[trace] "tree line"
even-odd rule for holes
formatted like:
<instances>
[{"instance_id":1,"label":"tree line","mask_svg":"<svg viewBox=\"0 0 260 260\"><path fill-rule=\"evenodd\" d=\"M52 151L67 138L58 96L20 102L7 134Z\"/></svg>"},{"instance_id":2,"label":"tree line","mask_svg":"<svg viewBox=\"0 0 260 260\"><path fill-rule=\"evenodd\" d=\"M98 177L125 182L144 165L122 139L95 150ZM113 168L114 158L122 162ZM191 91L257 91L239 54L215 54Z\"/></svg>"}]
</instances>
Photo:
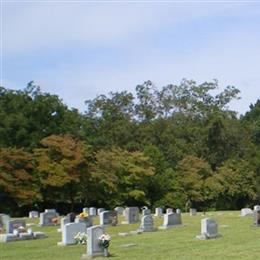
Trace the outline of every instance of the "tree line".
<instances>
[{"instance_id":1,"label":"tree line","mask_svg":"<svg viewBox=\"0 0 260 260\"><path fill-rule=\"evenodd\" d=\"M184 209L190 207L195 207L201 210L218 209L238 209L258 202L260 194L260 100L250 106L248 112L241 116L229 109L230 101L239 98L239 89L229 85L219 93L217 80L198 84L194 81L184 79L178 85L170 84L159 89L149 80L137 86L134 93L126 91L109 93L85 102L86 108L84 113L69 107L56 95L42 92L40 88L31 81L24 90L11 90L0 86L0 198L4 203L0 203L0 211L20 215L32 208L41 209L53 206L62 212L78 210L83 206L100 206L110 208L120 205L131 205L155 207L171 207Z\"/></svg>"}]
</instances>

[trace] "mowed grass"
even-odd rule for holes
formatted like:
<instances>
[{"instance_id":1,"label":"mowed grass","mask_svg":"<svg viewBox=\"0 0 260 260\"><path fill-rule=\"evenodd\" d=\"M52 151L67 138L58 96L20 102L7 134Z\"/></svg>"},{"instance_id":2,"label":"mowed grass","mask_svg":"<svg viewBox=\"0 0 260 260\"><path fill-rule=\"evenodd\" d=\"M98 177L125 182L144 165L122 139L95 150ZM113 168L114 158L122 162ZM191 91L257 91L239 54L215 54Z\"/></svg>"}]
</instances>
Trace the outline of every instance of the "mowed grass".
<instances>
[{"instance_id":1,"label":"mowed grass","mask_svg":"<svg viewBox=\"0 0 260 260\"><path fill-rule=\"evenodd\" d=\"M112 236L111 244L108 251L112 254L111 259L138 259L142 260L147 259L165 259L163 260L172 259L182 260L225 259L260 259L260 228L254 228L251 226L253 222L252 217L240 217L238 211L225 211L221 212L207 212L206 217L213 217L218 221L221 238L204 241L198 240L194 237L200 233L200 226L201 220L204 216L200 213L192 217L187 214L182 214L182 218L184 226L170 229L130 236L122 237L117 234L120 232L127 232L138 229L139 224L125 225L121 224L115 227L110 227L106 228L106 232ZM0 260L75 260L79 260L86 251L86 246L82 245L68 246L57 246L57 242L61 241L61 233L56 232L58 227L41 227L34 225L32 229L45 232L48 238L40 240L32 240L4 243L0 243ZM157 227L162 224L164 218L155 218L155 224ZM26 219L26 223L31 223L38 224L38 219ZM94 224L99 224L98 218L95 218ZM104 258L94 258L98 260Z\"/></svg>"}]
</instances>

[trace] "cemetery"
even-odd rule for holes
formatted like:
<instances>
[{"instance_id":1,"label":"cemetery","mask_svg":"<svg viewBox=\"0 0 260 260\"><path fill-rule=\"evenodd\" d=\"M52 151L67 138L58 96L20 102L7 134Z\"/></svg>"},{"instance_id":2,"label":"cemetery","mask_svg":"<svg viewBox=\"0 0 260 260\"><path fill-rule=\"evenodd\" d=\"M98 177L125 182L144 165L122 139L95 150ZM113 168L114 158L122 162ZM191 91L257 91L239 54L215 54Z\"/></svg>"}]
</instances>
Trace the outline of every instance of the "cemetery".
<instances>
[{"instance_id":1,"label":"cemetery","mask_svg":"<svg viewBox=\"0 0 260 260\"><path fill-rule=\"evenodd\" d=\"M6 214L0 214L0 225L2 229L0 243L1 254L0 259L13 260L19 259L24 260L30 259L49 260L89 259L94 257L102 260L105 256L117 259L216 259L257 259L260 254L259 240L260 234L260 220L258 207L252 209L253 214L246 217L241 217L241 212L237 211L208 212L204 213L196 211L196 214L191 214L195 209L187 212L158 208L153 210L130 207L124 209L124 214L120 214L115 210L105 210L95 215L99 211L93 207L91 216L87 214L86 208L79 214L69 213L63 217L53 210L43 211L48 213L46 217L48 220L50 211L55 218L59 215L59 225L43 225L39 217L12 218ZM78 239L83 233L86 240L79 244ZM22 233L17 230L23 228ZM56 232L58 227L61 232Z\"/></svg>"}]
</instances>

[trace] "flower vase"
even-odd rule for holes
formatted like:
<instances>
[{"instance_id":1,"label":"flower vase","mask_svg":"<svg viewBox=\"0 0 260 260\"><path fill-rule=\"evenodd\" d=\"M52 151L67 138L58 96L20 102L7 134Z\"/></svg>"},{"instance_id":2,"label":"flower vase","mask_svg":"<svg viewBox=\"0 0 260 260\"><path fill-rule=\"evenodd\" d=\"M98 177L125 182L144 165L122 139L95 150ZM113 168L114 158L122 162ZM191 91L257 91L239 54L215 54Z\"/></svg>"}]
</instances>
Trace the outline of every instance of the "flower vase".
<instances>
[{"instance_id":1,"label":"flower vase","mask_svg":"<svg viewBox=\"0 0 260 260\"><path fill-rule=\"evenodd\" d=\"M109 255L108 248L104 248L104 257L109 257Z\"/></svg>"}]
</instances>

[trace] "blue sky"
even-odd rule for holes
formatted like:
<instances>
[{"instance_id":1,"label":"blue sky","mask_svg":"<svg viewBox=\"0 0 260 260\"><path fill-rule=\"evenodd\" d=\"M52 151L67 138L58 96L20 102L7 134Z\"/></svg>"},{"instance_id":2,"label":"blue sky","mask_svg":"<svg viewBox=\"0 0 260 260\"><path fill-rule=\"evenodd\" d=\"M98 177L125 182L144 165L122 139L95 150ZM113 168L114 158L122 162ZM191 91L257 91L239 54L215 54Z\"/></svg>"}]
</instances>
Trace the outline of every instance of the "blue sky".
<instances>
[{"instance_id":1,"label":"blue sky","mask_svg":"<svg viewBox=\"0 0 260 260\"><path fill-rule=\"evenodd\" d=\"M220 91L227 85L233 85L241 90L241 100L232 103L231 108L241 113L248 111L250 103L254 103L260 96L260 10L260 2L230 1L213 2L191 1L182 2L158 1L143 2L103 1L98 3L87 1L11 1L5 0L2 4L2 45L3 83L4 87L14 89L23 89L29 81L33 80L39 85L43 91L59 95L68 106L78 108L84 112L84 101L109 92L125 90L134 91L136 85L148 80L152 80L158 88L171 83L178 84L183 78L194 79L199 83L219 79Z\"/></svg>"}]
</instances>

